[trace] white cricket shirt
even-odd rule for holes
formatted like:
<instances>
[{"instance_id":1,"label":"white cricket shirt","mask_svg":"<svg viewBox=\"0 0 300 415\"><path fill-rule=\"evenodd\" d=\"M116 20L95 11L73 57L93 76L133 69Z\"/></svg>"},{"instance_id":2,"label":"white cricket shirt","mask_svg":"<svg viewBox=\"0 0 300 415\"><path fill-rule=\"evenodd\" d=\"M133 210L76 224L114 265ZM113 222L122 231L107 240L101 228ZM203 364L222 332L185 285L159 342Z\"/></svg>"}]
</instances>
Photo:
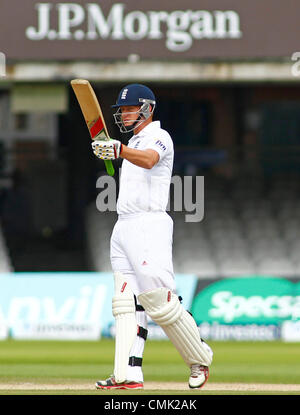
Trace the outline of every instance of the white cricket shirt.
<instances>
[{"instance_id":1,"label":"white cricket shirt","mask_svg":"<svg viewBox=\"0 0 300 415\"><path fill-rule=\"evenodd\" d=\"M117 213L120 215L125 214L149 212L158 212L165 211L168 203L169 193L173 167L174 153L173 141L167 131L163 130L160 125L160 121L153 121L144 128L136 135L132 136L128 143L128 147L141 150L152 149L158 152L160 158L157 164L151 169L147 169L137 166L130 162L124 159L122 164L120 182L119 194L117 204Z\"/></svg>"}]
</instances>

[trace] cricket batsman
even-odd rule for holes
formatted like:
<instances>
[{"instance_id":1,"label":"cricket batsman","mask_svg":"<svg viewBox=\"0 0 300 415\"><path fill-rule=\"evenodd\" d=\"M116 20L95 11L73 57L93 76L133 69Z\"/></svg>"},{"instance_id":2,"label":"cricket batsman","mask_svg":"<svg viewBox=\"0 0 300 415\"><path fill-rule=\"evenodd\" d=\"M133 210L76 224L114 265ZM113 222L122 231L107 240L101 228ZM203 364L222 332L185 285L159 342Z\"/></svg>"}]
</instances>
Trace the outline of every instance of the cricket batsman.
<instances>
[{"instance_id":1,"label":"cricket batsman","mask_svg":"<svg viewBox=\"0 0 300 415\"><path fill-rule=\"evenodd\" d=\"M122 88L115 105L116 111L114 115L115 122L123 133L134 132L126 146L114 138L109 141L93 140L92 147L94 154L101 159L106 160L123 159L117 207L118 219L113 230L110 243L110 255L112 268L114 275L114 295L112 301L112 309L116 324L114 372L108 379L95 382L97 389L143 389L142 359L147 333L147 315L162 328L191 370L189 381L189 388L201 388L208 379L213 353L211 349L201 338L196 322L190 313L184 309L176 292L172 259L173 219L165 212L168 202L174 155L173 142L168 132L161 128L160 121L153 121L153 114L156 103L154 93L146 86L139 84L131 84Z\"/></svg>"}]
</instances>

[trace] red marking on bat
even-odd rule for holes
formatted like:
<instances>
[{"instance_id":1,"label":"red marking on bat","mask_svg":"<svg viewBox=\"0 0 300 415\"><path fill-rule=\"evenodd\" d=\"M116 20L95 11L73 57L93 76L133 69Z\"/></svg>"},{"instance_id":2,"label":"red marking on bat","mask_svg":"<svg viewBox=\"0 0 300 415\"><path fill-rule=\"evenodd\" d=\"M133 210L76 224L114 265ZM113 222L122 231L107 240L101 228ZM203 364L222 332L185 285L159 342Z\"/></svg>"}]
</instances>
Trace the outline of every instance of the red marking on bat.
<instances>
[{"instance_id":1,"label":"red marking on bat","mask_svg":"<svg viewBox=\"0 0 300 415\"><path fill-rule=\"evenodd\" d=\"M104 128L104 125L102 120L101 117L99 117L90 129L90 133L92 138L96 137Z\"/></svg>"},{"instance_id":2,"label":"red marking on bat","mask_svg":"<svg viewBox=\"0 0 300 415\"><path fill-rule=\"evenodd\" d=\"M121 289L121 293L123 293L126 287L127 283L128 282L124 282Z\"/></svg>"},{"instance_id":3,"label":"red marking on bat","mask_svg":"<svg viewBox=\"0 0 300 415\"><path fill-rule=\"evenodd\" d=\"M143 265L148 265L146 261L144 260L142 264Z\"/></svg>"},{"instance_id":4,"label":"red marking on bat","mask_svg":"<svg viewBox=\"0 0 300 415\"><path fill-rule=\"evenodd\" d=\"M168 291L167 301L170 302L171 298L171 291Z\"/></svg>"}]
</instances>

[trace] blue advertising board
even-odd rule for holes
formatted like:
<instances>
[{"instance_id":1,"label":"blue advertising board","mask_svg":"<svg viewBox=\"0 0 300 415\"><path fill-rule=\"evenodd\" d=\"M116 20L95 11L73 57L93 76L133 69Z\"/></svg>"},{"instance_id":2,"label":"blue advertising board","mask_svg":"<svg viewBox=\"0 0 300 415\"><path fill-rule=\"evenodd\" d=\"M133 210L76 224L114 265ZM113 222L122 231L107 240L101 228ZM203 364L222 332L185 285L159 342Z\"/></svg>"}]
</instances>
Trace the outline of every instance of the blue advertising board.
<instances>
[{"instance_id":1,"label":"blue advertising board","mask_svg":"<svg viewBox=\"0 0 300 415\"><path fill-rule=\"evenodd\" d=\"M111 301L114 293L113 278L112 273L83 272L70 273L52 272L44 273L22 273L0 274L0 340L9 336L16 339L53 339L88 340L99 339L104 334L111 333L111 329L114 325L114 320L111 308ZM175 276L178 295L182 296L185 308L190 308L193 300L197 279L194 275L179 274Z\"/></svg>"}]
</instances>

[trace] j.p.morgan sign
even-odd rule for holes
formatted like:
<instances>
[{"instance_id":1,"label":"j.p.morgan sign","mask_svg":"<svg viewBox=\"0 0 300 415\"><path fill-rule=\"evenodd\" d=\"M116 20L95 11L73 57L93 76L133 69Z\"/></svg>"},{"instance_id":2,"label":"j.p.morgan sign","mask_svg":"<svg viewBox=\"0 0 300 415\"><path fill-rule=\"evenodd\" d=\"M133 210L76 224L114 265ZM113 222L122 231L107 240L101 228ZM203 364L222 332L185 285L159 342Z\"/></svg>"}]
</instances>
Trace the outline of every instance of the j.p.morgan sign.
<instances>
[{"instance_id":1,"label":"j.p.morgan sign","mask_svg":"<svg viewBox=\"0 0 300 415\"><path fill-rule=\"evenodd\" d=\"M149 2L137 0L125 0L121 1L103 0L88 1L84 0L67 1L51 0L46 1L28 0L1 0L0 11L0 51L5 54L8 63L12 60L123 60L132 54L139 55L141 59L180 60L205 58L222 59L290 57L294 51L299 50L299 23L300 3L292 0L253 0L249 1L229 0L155 0ZM11 15L15 16L12 27Z\"/></svg>"},{"instance_id":2,"label":"j.p.morgan sign","mask_svg":"<svg viewBox=\"0 0 300 415\"><path fill-rule=\"evenodd\" d=\"M86 39L91 40L104 39L140 41L144 39L163 40L167 49L174 52L182 52L191 48L194 40L207 39L237 39L241 37L240 20L238 13L232 10L216 11L199 10L149 11L136 10L128 12L124 3L114 3L106 14L102 10L101 5L97 3L88 3L84 6L77 3L58 3L55 8L52 3L39 3L35 6L37 13L37 19L36 26L31 26L26 29L27 38L33 40L41 40L45 39L54 40L81 40ZM56 26L51 26L51 15L55 15Z\"/></svg>"}]
</instances>

